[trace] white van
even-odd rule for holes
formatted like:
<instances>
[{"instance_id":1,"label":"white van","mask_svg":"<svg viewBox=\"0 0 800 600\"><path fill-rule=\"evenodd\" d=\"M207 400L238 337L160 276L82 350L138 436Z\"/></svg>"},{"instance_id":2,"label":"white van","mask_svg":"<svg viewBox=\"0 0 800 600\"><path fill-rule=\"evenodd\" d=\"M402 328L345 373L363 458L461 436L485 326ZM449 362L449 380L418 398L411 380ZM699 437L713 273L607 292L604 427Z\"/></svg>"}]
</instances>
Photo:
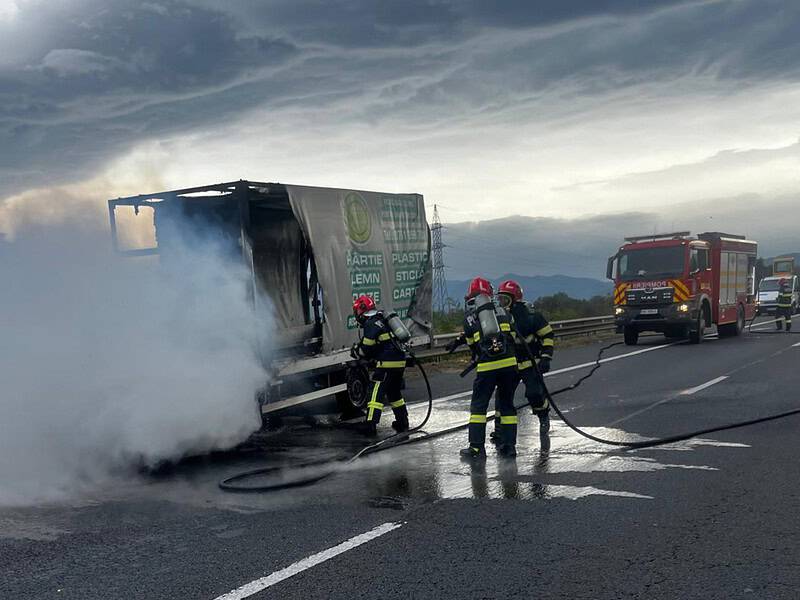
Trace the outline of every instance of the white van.
<instances>
[{"instance_id":1,"label":"white van","mask_svg":"<svg viewBox=\"0 0 800 600\"><path fill-rule=\"evenodd\" d=\"M759 285L757 303L757 315L767 314L774 315L777 307L777 298L780 287L779 282L783 279L788 279L792 295L793 314L797 312L800 305L800 283L796 275L788 276L773 276L762 279Z\"/></svg>"}]
</instances>

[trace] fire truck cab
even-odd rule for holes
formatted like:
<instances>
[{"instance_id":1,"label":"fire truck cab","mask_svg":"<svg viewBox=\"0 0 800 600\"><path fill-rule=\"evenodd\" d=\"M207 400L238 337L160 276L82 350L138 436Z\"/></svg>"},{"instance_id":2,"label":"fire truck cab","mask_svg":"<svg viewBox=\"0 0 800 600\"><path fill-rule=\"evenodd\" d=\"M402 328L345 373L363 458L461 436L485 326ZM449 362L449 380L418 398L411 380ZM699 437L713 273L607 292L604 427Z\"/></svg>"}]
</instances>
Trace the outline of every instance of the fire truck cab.
<instances>
[{"instance_id":1,"label":"fire truck cab","mask_svg":"<svg viewBox=\"0 0 800 600\"><path fill-rule=\"evenodd\" d=\"M758 244L741 236L715 232L703 233L694 238L686 231L625 238L625 243L608 261L607 277L615 281L614 303L617 331L624 334L626 344L635 346L642 331L662 332L668 338L687 338L694 344L701 342L707 329L716 324L720 337L737 336L743 331L746 321L755 315L755 267Z\"/></svg>"}]
</instances>

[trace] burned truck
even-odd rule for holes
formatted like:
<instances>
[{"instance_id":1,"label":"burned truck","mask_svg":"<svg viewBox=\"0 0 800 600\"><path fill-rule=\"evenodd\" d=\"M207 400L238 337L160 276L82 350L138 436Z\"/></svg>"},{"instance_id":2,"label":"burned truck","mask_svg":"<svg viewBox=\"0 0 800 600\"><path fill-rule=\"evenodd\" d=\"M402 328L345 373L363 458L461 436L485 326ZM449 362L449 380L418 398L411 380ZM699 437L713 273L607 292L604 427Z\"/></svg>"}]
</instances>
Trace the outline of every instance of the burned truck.
<instances>
[{"instance_id":1,"label":"burned truck","mask_svg":"<svg viewBox=\"0 0 800 600\"><path fill-rule=\"evenodd\" d=\"M362 293L372 296L380 307L398 314L413 334L412 345L431 344L431 296L430 235L422 196L244 181L240 181L113 199L108 201L112 243L119 253L130 256L157 255L159 261L168 261L185 229L199 227L216 230L236 259L242 261L251 276L250 289L254 312L270 311L273 331L265 331L263 361L268 377L258 399L263 415L285 414L289 411L340 412L349 417L359 413L367 403L369 380L365 367L351 360L350 347L358 338L358 328L351 311L353 299ZM120 241L118 212L124 207L137 216L143 208L152 211L152 246L126 249Z\"/></svg>"}]
</instances>

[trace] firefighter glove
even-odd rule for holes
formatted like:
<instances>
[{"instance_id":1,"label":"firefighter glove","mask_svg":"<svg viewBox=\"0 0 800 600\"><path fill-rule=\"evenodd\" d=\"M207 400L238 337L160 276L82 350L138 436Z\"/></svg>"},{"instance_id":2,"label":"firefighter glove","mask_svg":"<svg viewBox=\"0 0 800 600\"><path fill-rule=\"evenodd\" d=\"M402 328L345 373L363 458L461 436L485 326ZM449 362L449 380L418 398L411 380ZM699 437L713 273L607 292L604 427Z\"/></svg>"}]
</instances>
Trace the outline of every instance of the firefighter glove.
<instances>
[{"instance_id":1,"label":"firefighter glove","mask_svg":"<svg viewBox=\"0 0 800 600\"><path fill-rule=\"evenodd\" d=\"M454 352L458 347L465 343L465 337L463 334L449 342L444 348L450 353Z\"/></svg>"},{"instance_id":2,"label":"firefighter glove","mask_svg":"<svg viewBox=\"0 0 800 600\"><path fill-rule=\"evenodd\" d=\"M542 357L538 365L539 370L541 374L545 374L549 372L551 367L550 366L550 362L551 362L550 358L546 357Z\"/></svg>"}]
</instances>

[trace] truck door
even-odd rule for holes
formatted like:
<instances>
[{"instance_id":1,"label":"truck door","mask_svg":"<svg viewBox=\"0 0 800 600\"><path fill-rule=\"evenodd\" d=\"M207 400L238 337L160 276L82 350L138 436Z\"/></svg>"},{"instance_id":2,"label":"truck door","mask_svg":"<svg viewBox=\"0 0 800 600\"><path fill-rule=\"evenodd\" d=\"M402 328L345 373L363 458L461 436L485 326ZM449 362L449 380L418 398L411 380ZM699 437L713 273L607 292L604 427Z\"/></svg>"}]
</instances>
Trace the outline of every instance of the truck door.
<instances>
[{"instance_id":1,"label":"truck door","mask_svg":"<svg viewBox=\"0 0 800 600\"><path fill-rule=\"evenodd\" d=\"M692 247L690 254L690 274L695 281L695 294L704 293L711 296L712 284L712 274L710 258L710 249L701 247Z\"/></svg>"}]
</instances>

